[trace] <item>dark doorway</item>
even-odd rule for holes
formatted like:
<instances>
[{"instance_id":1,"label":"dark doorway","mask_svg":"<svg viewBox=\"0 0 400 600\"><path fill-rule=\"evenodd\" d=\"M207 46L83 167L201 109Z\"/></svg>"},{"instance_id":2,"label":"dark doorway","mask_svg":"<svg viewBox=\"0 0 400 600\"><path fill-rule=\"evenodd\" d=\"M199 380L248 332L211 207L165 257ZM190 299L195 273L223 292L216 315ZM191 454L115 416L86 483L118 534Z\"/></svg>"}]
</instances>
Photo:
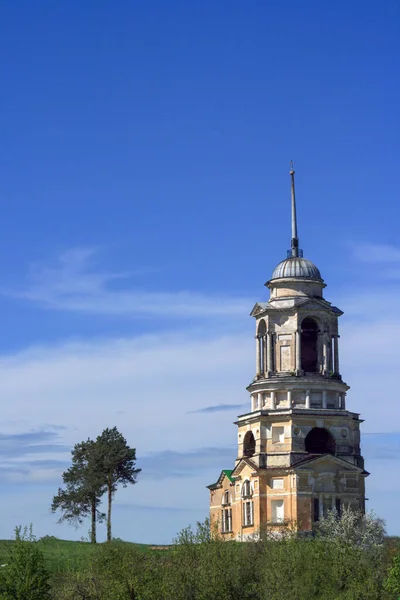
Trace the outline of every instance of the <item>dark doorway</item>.
<instances>
[{"instance_id":1,"label":"dark doorway","mask_svg":"<svg viewBox=\"0 0 400 600\"><path fill-rule=\"evenodd\" d=\"M305 439L305 448L307 452L314 454L335 454L335 440L330 432L323 428L313 428L308 434Z\"/></svg>"},{"instance_id":2,"label":"dark doorway","mask_svg":"<svg viewBox=\"0 0 400 600\"><path fill-rule=\"evenodd\" d=\"M248 458L252 457L254 455L255 451L255 439L253 433L249 430L244 437L243 446L243 455Z\"/></svg>"},{"instance_id":3,"label":"dark doorway","mask_svg":"<svg viewBox=\"0 0 400 600\"><path fill-rule=\"evenodd\" d=\"M311 318L307 318L303 320L301 327L301 356L302 370L306 372L318 372L318 324Z\"/></svg>"}]
</instances>

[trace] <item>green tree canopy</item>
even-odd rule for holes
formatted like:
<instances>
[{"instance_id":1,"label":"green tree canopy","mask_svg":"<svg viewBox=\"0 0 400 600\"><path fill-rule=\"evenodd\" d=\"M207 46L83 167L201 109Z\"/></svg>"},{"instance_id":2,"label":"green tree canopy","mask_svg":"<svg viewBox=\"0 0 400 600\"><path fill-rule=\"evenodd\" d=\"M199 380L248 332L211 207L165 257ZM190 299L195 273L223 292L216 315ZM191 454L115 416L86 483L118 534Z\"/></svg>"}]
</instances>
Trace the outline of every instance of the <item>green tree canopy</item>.
<instances>
[{"instance_id":1,"label":"green tree canopy","mask_svg":"<svg viewBox=\"0 0 400 600\"><path fill-rule=\"evenodd\" d=\"M103 520L106 515L99 510L101 499L106 490L105 480L101 468L96 450L96 443L89 439L75 445L72 451L72 466L62 474L65 489L59 488L58 493L54 496L51 507L51 512L61 511L59 522L68 521L76 526L81 525L84 519L90 515L91 521L91 542L96 544L96 523Z\"/></svg>"},{"instance_id":2,"label":"green tree canopy","mask_svg":"<svg viewBox=\"0 0 400 600\"><path fill-rule=\"evenodd\" d=\"M115 426L111 429L107 428L97 438L95 443L97 456L96 461L97 468L101 469L102 480L106 486L108 497L107 526L107 541L112 540L111 529L111 521L112 499L120 483L124 488L129 484L135 484L137 477L141 470L136 468L136 449L129 447L126 440Z\"/></svg>"}]
</instances>

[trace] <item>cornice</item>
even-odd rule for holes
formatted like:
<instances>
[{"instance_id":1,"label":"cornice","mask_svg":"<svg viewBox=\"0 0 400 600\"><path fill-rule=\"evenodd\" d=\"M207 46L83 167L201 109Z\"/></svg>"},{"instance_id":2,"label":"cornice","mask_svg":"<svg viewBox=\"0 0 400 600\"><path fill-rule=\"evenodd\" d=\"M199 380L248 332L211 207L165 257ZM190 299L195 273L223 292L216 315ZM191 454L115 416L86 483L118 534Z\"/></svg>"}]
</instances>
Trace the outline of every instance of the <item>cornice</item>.
<instances>
[{"instance_id":1,"label":"cornice","mask_svg":"<svg viewBox=\"0 0 400 600\"><path fill-rule=\"evenodd\" d=\"M293 390L322 390L327 388L331 391L347 391L351 388L346 383L339 379L321 376L300 376L300 377L289 375L287 376L273 376L269 378L258 379L250 383L246 388L247 392L264 391Z\"/></svg>"},{"instance_id":2,"label":"cornice","mask_svg":"<svg viewBox=\"0 0 400 600\"><path fill-rule=\"evenodd\" d=\"M302 409L298 408L285 408L279 409L261 409L240 415L236 418L239 419L233 423L236 425L242 424L245 420L246 423L257 422L264 418L279 417L280 419L284 418L288 421L295 416L302 418L309 419L313 417L320 419L323 417L329 419L336 418L340 419L347 418L360 423L364 422L359 417L360 413L354 413L345 409L306 408Z\"/></svg>"},{"instance_id":3,"label":"cornice","mask_svg":"<svg viewBox=\"0 0 400 600\"><path fill-rule=\"evenodd\" d=\"M307 308L308 304L313 311L333 312L337 316L343 315L343 311L326 300L327 299L311 296L304 297L295 295L271 299L267 302L256 302L249 316L258 317L271 313L275 313L284 312L289 313L294 312L294 313L298 312L302 309ZM283 303L291 300L293 304L286 306L279 306L279 303Z\"/></svg>"}]
</instances>

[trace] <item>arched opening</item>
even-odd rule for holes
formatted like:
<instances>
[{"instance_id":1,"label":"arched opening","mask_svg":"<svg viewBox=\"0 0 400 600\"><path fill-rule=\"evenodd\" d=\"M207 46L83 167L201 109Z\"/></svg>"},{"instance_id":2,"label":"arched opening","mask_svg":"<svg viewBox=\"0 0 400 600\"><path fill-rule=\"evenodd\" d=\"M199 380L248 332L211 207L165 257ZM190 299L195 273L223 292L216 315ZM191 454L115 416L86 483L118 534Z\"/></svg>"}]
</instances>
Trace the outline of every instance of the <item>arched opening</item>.
<instances>
[{"instance_id":1,"label":"arched opening","mask_svg":"<svg viewBox=\"0 0 400 600\"><path fill-rule=\"evenodd\" d=\"M265 338L266 330L266 324L264 320L260 320L257 330L257 333L259 345L259 350L260 362L259 373L264 374L267 368L266 361L266 342Z\"/></svg>"},{"instance_id":2,"label":"arched opening","mask_svg":"<svg viewBox=\"0 0 400 600\"><path fill-rule=\"evenodd\" d=\"M307 452L314 454L335 454L335 442L334 438L331 433L327 430L323 428L316 427L311 430L308 434L305 439L305 448Z\"/></svg>"},{"instance_id":3,"label":"arched opening","mask_svg":"<svg viewBox=\"0 0 400 600\"><path fill-rule=\"evenodd\" d=\"M254 525L254 506L252 498L252 488L249 480L244 480L242 488L242 522L243 526L249 526Z\"/></svg>"},{"instance_id":4,"label":"arched opening","mask_svg":"<svg viewBox=\"0 0 400 600\"><path fill-rule=\"evenodd\" d=\"M305 318L301 325L301 356L302 370L306 372L318 372L318 325L314 319L310 318Z\"/></svg>"},{"instance_id":5,"label":"arched opening","mask_svg":"<svg viewBox=\"0 0 400 600\"><path fill-rule=\"evenodd\" d=\"M232 532L232 508L230 507L231 501L230 495L228 490L224 492L222 499L222 503L221 518L222 516L221 525L221 529L222 533L228 533Z\"/></svg>"},{"instance_id":6,"label":"arched opening","mask_svg":"<svg viewBox=\"0 0 400 600\"><path fill-rule=\"evenodd\" d=\"M242 490L242 496L243 498L247 498L251 496L252 495L252 491L250 482L249 480L245 480L243 483Z\"/></svg>"},{"instance_id":7,"label":"arched opening","mask_svg":"<svg viewBox=\"0 0 400 600\"><path fill-rule=\"evenodd\" d=\"M249 458L253 456L255 452L255 439L253 433L249 430L244 437L243 446L243 456Z\"/></svg>"},{"instance_id":8,"label":"arched opening","mask_svg":"<svg viewBox=\"0 0 400 600\"><path fill-rule=\"evenodd\" d=\"M228 490L224 492L222 499L222 505L226 505L230 504L230 495Z\"/></svg>"}]
</instances>

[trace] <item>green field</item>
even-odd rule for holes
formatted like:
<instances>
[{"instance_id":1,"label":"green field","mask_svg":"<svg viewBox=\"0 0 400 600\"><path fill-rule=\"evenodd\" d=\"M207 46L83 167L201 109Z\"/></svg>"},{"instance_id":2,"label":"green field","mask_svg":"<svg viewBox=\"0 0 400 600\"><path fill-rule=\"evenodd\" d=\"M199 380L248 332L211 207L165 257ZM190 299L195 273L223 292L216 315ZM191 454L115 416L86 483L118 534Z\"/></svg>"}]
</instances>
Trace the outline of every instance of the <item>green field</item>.
<instances>
[{"instance_id":1,"label":"green field","mask_svg":"<svg viewBox=\"0 0 400 600\"><path fill-rule=\"evenodd\" d=\"M48 567L51 572L57 572L83 570L87 564L102 544L98 544L94 545L87 542L62 540L54 537L46 537L39 540L38 544L45 556L46 562ZM9 548L15 543L14 540L0 540L0 565L6 563ZM129 542L120 542L142 552L151 552L165 547L142 544L137 544Z\"/></svg>"}]
</instances>

